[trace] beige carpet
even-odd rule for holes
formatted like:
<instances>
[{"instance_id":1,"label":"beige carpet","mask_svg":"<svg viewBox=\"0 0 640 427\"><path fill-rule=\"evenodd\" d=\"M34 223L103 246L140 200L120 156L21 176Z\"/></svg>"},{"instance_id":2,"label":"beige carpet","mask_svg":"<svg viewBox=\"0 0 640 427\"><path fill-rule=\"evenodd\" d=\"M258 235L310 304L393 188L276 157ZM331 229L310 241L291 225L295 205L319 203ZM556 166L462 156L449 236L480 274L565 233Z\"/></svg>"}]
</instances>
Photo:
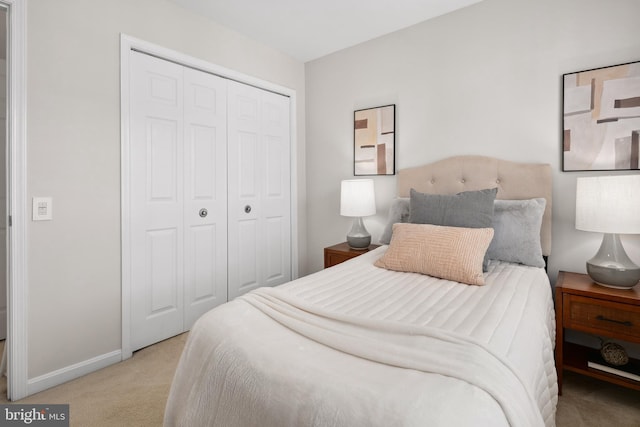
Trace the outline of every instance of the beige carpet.
<instances>
[{"instance_id":1,"label":"beige carpet","mask_svg":"<svg viewBox=\"0 0 640 427\"><path fill-rule=\"evenodd\" d=\"M606 427L610 426L623 427L640 427L640 392L570 372L564 372L563 394L560 398L556 418L557 427Z\"/></svg>"},{"instance_id":2,"label":"beige carpet","mask_svg":"<svg viewBox=\"0 0 640 427\"><path fill-rule=\"evenodd\" d=\"M162 425L164 409L170 386L187 334L183 334L133 353L133 357L125 361L13 403L70 404L70 425L80 427L101 427L128 426L137 427ZM6 378L3 379L1 394L6 404Z\"/></svg>"},{"instance_id":3,"label":"beige carpet","mask_svg":"<svg viewBox=\"0 0 640 427\"><path fill-rule=\"evenodd\" d=\"M132 358L128 360L14 403L70 403L71 426L77 427L128 426L134 427L161 426L164 408L173 375L187 335L183 334L136 352ZM640 427L640 391L631 390L567 372L565 376L564 392L559 401L556 421L558 427L599 427L603 426ZM6 396L6 378L0 385L1 396ZM0 401L6 404L6 398Z\"/></svg>"}]
</instances>

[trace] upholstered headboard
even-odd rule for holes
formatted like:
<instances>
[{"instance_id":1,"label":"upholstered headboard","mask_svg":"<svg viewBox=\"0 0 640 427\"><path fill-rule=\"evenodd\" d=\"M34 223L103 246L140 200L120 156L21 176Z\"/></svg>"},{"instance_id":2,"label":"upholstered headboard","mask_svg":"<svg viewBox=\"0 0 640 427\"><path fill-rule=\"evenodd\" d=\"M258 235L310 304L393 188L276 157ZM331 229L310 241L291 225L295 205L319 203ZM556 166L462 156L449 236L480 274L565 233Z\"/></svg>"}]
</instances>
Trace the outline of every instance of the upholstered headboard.
<instances>
[{"instance_id":1,"label":"upholstered headboard","mask_svg":"<svg viewBox=\"0 0 640 427\"><path fill-rule=\"evenodd\" d=\"M541 228L541 239L542 253L546 256L550 255L551 249L552 173L550 165L514 162L483 156L456 156L422 166L398 170L398 197L409 197L409 192L411 188L424 193L441 194L455 194L459 192L498 187L497 199L516 199L520 200L543 197L547 200Z\"/></svg>"}]
</instances>

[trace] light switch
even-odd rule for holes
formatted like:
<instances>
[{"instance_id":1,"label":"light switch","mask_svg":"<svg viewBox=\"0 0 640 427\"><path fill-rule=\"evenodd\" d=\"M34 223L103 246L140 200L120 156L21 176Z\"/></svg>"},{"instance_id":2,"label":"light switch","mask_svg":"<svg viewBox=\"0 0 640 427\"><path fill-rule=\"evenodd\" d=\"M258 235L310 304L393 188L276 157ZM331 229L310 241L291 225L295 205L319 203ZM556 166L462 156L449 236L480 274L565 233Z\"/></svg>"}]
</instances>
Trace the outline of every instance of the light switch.
<instances>
[{"instance_id":1,"label":"light switch","mask_svg":"<svg viewBox=\"0 0 640 427\"><path fill-rule=\"evenodd\" d=\"M34 197L32 206L33 212L32 217L33 221L52 220L52 197Z\"/></svg>"}]
</instances>

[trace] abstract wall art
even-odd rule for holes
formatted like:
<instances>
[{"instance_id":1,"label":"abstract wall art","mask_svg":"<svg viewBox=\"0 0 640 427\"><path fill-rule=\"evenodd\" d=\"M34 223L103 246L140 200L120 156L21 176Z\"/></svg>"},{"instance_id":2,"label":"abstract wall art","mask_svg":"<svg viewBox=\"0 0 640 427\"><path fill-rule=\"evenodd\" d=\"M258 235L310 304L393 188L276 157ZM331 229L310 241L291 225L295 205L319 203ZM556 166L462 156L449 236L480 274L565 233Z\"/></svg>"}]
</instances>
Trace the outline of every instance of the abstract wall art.
<instances>
[{"instance_id":1,"label":"abstract wall art","mask_svg":"<svg viewBox=\"0 0 640 427\"><path fill-rule=\"evenodd\" d=\"M635 170L639 169L640 128L640 61L618 65L565 74L563 76L563 171L574 171Z\"/></svg>"},{"instance_id":2,"label":"abstract wall art","mask_svg":"<svg viewBox=\"0 0 640 427\"><path fill-rule=\"evenodd\" d=\"M354 175L395 175L395 104L354 111Z\"/></svg>"}]
</instances>

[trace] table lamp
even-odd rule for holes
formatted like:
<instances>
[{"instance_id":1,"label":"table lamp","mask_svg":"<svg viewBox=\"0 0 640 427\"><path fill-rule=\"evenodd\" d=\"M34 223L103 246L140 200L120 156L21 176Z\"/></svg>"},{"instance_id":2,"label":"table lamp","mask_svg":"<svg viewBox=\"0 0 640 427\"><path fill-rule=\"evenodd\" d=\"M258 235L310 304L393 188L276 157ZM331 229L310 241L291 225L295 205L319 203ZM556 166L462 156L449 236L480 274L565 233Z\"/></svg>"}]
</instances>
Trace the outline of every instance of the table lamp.
<instances>
[{"instance_id":1,"label":"table lamp","mask_svg":"<svg viewBox=\"0 0 640 427\"><path fill-rule=\"evenodd\" d=\"M376 214L374 186L373 179L355 179L341 181L341 192L340 215L354 218L352 227L347 236L347 243L352 249L361 250L368 248L371 242L371 236L365 227L363 222L362 217Z\"/></svg>"},{"instance_id":2,"label":"table lamp","mask_svg":"<svg viewBox=\"0 0 640 427\"><path fill-rule=\"evenodd\" d=\"M640 282L640 267L633 263L626 253L618 234L640 234L640 175L621 175L619 176L584 177L577 178L576 203L576 229L604 233L602 244L595 256L586 263L588 275L597 283L607 287L628 289Z\"/></svg>"}]
</instances>

